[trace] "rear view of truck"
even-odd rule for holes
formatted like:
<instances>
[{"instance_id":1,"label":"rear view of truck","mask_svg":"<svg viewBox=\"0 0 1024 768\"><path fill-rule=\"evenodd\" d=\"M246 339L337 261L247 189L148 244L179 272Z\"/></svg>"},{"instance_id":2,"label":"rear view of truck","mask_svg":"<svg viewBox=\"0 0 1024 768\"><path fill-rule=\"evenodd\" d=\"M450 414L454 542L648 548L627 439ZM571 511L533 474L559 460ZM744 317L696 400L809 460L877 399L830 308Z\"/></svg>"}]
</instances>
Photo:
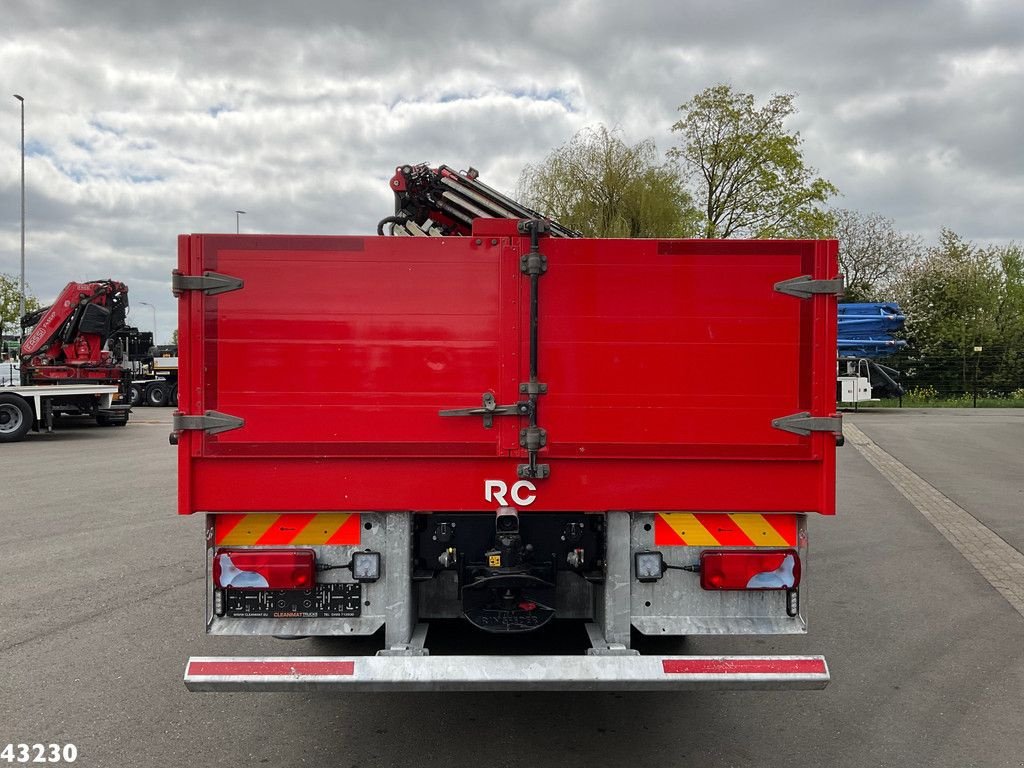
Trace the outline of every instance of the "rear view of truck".
<instances>
[{"instance_id":1,"label":"rear view of truck","mask_svg":"<svg viewBox=\"0 0 1024 768\"><path fill-rule=\"evenodd\" d=\"M179 472L179 512L206 515L207 632L214 635L380 636L380 652L371 656L313 656L292 642L275 658L190 658L184 680L191 690L641 689L714 687L822 688L830 679L824 658L813 656L648 656L631 647L636 636L746 635L805 634L809 604L808 516L835 514L835 449L842 427L834 411L837 269L833 241L600 240L549 236L544 221L476 219L470 237L355 237L192 235L179 238L179 410L174 420ZM440 620L461 621L461 631L534 639L558 623L582 624L590 647L575 654L431 655L429 626Z\"/></svg>"}]
</instances>

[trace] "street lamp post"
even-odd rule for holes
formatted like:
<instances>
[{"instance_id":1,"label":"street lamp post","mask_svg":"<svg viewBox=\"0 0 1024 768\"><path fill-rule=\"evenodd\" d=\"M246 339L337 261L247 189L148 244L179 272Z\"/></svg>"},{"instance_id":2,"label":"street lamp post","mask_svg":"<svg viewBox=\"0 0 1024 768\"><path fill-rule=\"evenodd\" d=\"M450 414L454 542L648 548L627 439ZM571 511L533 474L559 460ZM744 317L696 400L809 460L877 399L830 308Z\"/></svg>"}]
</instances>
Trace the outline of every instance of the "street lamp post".
<instances>
[{"instance_id":1,"label":"street lamp post","mask_svg":"<svg viewBox=\"0 0 1024 768\"><path fill-rule=\"evenodd\" d=\"M158 345L157 336L156 313L155 306L147 302L141 302L141 301L137 303L141 306L148 306L152 310L153 316L153 345Z\"/></svg>"},{"instance_id":2,"label":"street lamp post","mask_svg":"<svg viewBox=\"0 0 1024 768\"><path fill-rule=\"evenodd\" d=\"M18 94L12 94L20 102L21 112L21 239L20 262L20 286L19 309L19 327L21 318L25 316L25 300L26 294L25 271L25 119L24 98ZM24 341L24 328L22 326L19 337Z\"/></svg>"},{"instance_id":3,"label":"street lamp post","mask_svg":"<svg viewBox=\"0 0 1024 768\"><path fill-rule=\"evenodd\" d=\"M246 214L246 212L241 210L235 210L236 218L236 234L240 234L240 215Z\"/></svg>"}]
</instances>

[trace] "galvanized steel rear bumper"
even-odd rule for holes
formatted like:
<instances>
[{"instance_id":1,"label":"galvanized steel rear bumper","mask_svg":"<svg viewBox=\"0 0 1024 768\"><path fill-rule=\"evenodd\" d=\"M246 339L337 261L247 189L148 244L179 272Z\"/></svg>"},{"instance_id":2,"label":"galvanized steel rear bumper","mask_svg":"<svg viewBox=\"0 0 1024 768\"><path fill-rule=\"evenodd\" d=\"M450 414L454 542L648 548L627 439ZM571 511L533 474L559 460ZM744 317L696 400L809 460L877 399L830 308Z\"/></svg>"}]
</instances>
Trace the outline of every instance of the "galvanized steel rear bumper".
<instances>
[{"instance_id":1,"label":"galvanized steel rear bumper","mask_svg":"<svg viewBox=\"0 0 1024 768\"><path fill-rule=\"evenodd\" d=\"M574 690L587 691L737 689L823 689L831 680L825 659L820 656L687 656L669 657L626 655L548 656L378 656L356 657L192 657L187 665L183 682L190 691L299 691L332 689L351 691L541 691Z\"/></svg>"}]
</instances>

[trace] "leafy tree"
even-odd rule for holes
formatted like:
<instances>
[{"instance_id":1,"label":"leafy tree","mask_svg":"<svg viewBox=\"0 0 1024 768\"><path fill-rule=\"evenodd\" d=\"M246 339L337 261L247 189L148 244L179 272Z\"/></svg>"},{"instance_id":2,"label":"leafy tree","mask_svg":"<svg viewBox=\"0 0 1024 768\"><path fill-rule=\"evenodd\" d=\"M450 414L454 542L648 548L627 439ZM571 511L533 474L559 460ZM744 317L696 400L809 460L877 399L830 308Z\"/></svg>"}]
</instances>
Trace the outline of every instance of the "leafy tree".
<instances>
[{"instance_id":1,"label":"leafy tree","mask_svg":"<svg viewBox=\"0 0 1024 768\"><path fill-rule=\"evenodd\" d=\"M986 249L990 258L999 262L1000 282L993 323L997 335L987 360L990 370L984 381L992 388L1006 393L1024 387L1024 250L1019 245L1013 243L1003 246L992 246Z\"/></svg>"},{"instance_id":2,"label":"leafy tree","mask_svg":"<svg viewBox=\"0 0 1024 768\"><path fill-rule=\"evenodd\" d=\"M979 247L944 228L937 245L912 262L893 284L894 293L908 316L909 350L906 363L909 383L919 382L933 386L941 392L967 392L973 389L976 377L982 390L1010 391L1021 386L1024 376L1024 254L1018 245Z\"/></svg>"},{"instance_id":3,"label":"leafy tree","mask_svg":"<svg viewBox=\"0 0 1024 768\"><path fill-rule=\"evenodd\" d=\"M0 272L0 340L9 333L20 337L21 330L19 313L20 295L20 280L13 276ZM30 294L30 289L26 285L25 309L26 313L37 310L40 306L36 297Z\"/></svg>"},{"instance_id":4,"label":"leafy tree","mask_svg":"<svg viewBox=\"0 0 1024 768\"><path fill-rule=\"evenodd\" d=\"M845 301L866 301L892 299L885 294L890 283L906 265L921 255L922 245L919 238L899 232L892 220L877 213L864 213L847 209L839 209L831 212L833 223L832 235L839 240L839 256L840 268L845 280Z\"/></svg>"},{"instance_id":5,"label":"leafy tree","mask_svg":"<svg viewBox=\"0 0 1024 768\"><path fill-rule=\"evenodd\" d=\"M759 110L752 95L736 91L724 84L708 88L680 107L682 118L671 127L679 136L681 145L669 150L670 157L681 162L694 189L702 217L702 235L707 238L741 236L756 237L813 237L827 233L831 226L830 216L822 205L838 191L804 162L801 149L802 140L798 132L788 132L783 125L785 119L796 112L794 104L795 94L776 94Z\"/></svg>"},{"instance_id":6,"label":"leafy tree","mask_svg":"<svg viewBox=\"0 0 1024 768\"><path fill-rule=\"evenodd\" d=\"M654 142L647 140L631 146L615 131L600 125L579 131L567 144L552 151L542 163L525 167L519 181L519 195L523 202L565 225L591 237L683 237L695 235L697 214L674 163L661 163Z\"/></svg>"},{"instance_id":7,"label":"leafy tree","mask_svg":"<svg viewBox=\"0 0 1024 768\"><path fill-rule=\"evenodd\" d=\"M177 345L178 343L179 337L179 333L178 329L175 329L172 334L171 344Z\"/></svg>"}]
</instances>

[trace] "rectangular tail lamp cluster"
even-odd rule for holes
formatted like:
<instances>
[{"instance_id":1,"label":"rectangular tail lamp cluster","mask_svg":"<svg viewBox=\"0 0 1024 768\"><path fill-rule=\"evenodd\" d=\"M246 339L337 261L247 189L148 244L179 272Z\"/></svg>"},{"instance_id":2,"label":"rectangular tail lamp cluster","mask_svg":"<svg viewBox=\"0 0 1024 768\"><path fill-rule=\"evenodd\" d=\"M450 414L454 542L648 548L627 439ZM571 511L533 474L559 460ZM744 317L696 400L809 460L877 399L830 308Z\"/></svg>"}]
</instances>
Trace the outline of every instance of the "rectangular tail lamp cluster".
<instances>
[{"instance_id":1,"label":"rectangular tail lamp cluster","mask_svg":"<svg viewBox=\"0 0 1024 768\"><path fill-rule=\"evenodd\" d=\"M772 550L716 550L703 550L698 565L679 566L666 564L660 551L637 552L634 557L634 567L636 578L642 582L653 582L662 578L666 570L675 569L699 573L701 587L708 591L729 590L794 590L799 586L801 575L801 565L798 552L794 549Z\"/></svg>"},{"instance_id":2,"label":"rectangular tail lamp cluster","mask_svg":"<svg viewBox=\"0 0 1024 768\"><path fill-rule=\"evenodd\" d=\"M700 583L704 590L788 590L796 588L800 581L800 560L796 550L754 551L727 551L711 550L700 553Z\"/></svg>"},{"instance_id":3,"label":"rectangular tail lamp cluster","mask_svg":"<svg viewBox=\"0 0 1024 768\"><path fill-rule=\"evenodd\" d=\"M213 578L215 587L222 589L312 589L316 584L317 563L315 550L309 548L221 548L216 551L213 563ZM346 568L351 570L354 581L365 583L374 582L381 578L381 556L380 552L360 551L353 553L350 564L335 566L320 566L321 569Z\"/></svg>"},{"instance_id":4,"label":"rectangular tail lamp cluster","mask_svg":"<svg viewBox=\"0 0 1024 768\"><path fill-rule=\"evenodd\" d=\"M316 557L313 549L294 548L290 549L218 549L214 557L213 568L214 585L219 588L252 589L310 589L316 584Z\"/></svg>"}]
</instances>

